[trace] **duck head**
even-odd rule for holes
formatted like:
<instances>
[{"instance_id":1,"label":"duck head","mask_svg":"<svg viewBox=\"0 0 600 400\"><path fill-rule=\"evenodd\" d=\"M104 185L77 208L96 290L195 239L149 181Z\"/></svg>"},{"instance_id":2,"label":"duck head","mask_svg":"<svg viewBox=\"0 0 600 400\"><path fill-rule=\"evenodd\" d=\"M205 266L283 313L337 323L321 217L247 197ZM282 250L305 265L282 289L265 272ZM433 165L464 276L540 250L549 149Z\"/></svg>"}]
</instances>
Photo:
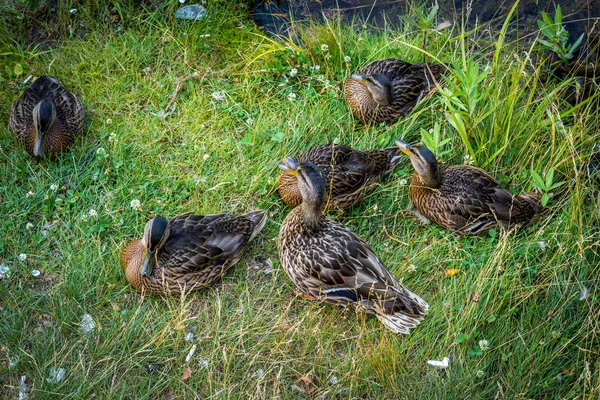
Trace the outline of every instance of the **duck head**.
<instances>
[{"instance_id":1,"label":"duck head","mask_svg":"<svg viewBox=\"0 0 600 400\"><path fill-rule=\"evenodd\" d=\"M416 146L410 145L400 140L396 140L395 143L402 152L409 156L411 163L423 186L430 188L435 188L439 187L439 173L437 160L433 153L425 146Z\"/></svg>"},{"instance_id":2,"label":"duck head","mask_svg":"<svg viewBox=\"0 0 600 400\"><path fill-rule=\"evenodd\" d=\"M380 74L353 74L351 79L365 86L371 95L374 101L381 105L387 106L391 104L393 100L393 93L392 82L386 75Z\"/></svg>"},{"instance_id":3,"label":"duck head","mask_svg":"<svg viewBox=\"0 0 600 400\"><path fill-rule=\"evenodd\" d=\"M146 249L144 260L141 269L141 273L142 277L147 277L151 274L156 262L156 254L166 242L169 236L170 230L169 225L169 221L164 217L157 215L146 224L142 240L142 244Z\"/></svg>"}]
</instances>

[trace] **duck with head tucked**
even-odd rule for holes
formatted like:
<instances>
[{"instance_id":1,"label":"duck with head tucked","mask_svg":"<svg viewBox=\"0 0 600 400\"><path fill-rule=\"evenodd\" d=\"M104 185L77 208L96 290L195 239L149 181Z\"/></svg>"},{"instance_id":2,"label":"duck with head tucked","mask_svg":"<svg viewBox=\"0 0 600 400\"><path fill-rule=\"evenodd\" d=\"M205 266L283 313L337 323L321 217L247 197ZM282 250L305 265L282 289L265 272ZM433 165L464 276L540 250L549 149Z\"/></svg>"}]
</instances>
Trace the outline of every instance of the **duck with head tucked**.
<instances>
[{"instance_id":1,"label":"duck with head tucked","mask_svg":"<svg viewBox=\"0 0 600 400\"><path fill-rule=\"evenodd\" d=\"M145 294L175 294L197 290L211 285L240 260L243 251L251 240L262 230L267 219L266 211L256 211L237 216L229 213L206 215L182 215L169 220L161 216L155 216L146 224L142 239L130 242L122 251L121 262L127 281L138 291Z\"/></svg>"},{"instance_id":2,"label":"duck with head tucked","mask_svg":"<svg viewBox=\"0 0 600 400\"><path fill-rule=\"evenodd\" d=\"M395 144L409 157L415 170L410 186L410 198L418 212L428 219L459 234L481 234L499 225L505 228L509 228L515 225L525 225L538 213L543 210L535 193L515 195L504 188L484 170L470 165L455 165L451 166L439 165L434 155L427 147L410 145L398 139Z\"/></svg>"},{"instance_id":3,"label":"duck with head tucked","mask_svg":"<svg viewBox=\"0 0 600 400\"><path fill-rule=\"evenodd\" d=\"M58 79L48 76L43 76L36 79L13 105L10 114L10 127L18 138L25 143L26 149L29 154L37 158L46 157L52 157L64 151L82 131L84 120L84 112L82 103L75 95L65 88Z\"/></svg>"},{"instance_id":4,"label":"duck with head tucked","mask_svg":"<svg viewBox=\"0 0 600 400\"><path fill-rule=\"evenodd\" d=\"M437 83L441 81L441 76L446 72L446 68L438 64L412 64L393 58L374 60L357 73L353 74L347 81L345 87L345 97L354 117L366 124L376 124L383 123L392 124L412 110L419 100L425 96L435 88Z\"/></svg>"},{"instance_id":5,"label":"duck with head tucked","mask_svg":"<svg viewBox=\"0 0 600 400\"><path fill-rule=\"evenodd\" d=\"M323 216L323 209L325 201L325 181L319 167L312 163L300 163L289 156L279 166L284 172L296 177L299 190L302 196L302 204L291 211L281 225L279 237L279 255L282 266L298 292L310 299L322 301L333 304L356 307L376 316L385 326L394 332L407 334L411 328L416 327L428 310L428 305L425 301L398 282L363 240L347 227Z\"/></svg>"},{"instance_id":6,"label":"duck with head tucked","mask_svg":"<svg viewBox=\"0 0 600 400\"><path fill-rule=\"evenodd\" d=\"M294 157L299 162L312 162L319 166L325 179L327 198L326 209L340 212L356 204L383 180L396 166L401 158L401 152L396 146L389 148L378 150L360 151L344 145L333 144L315 146L307 152ZM298 187L297 178L284 171L280 171L278 190L283 201L292 208L302 203L302 197Z\"/></svg>"}]
</instances>

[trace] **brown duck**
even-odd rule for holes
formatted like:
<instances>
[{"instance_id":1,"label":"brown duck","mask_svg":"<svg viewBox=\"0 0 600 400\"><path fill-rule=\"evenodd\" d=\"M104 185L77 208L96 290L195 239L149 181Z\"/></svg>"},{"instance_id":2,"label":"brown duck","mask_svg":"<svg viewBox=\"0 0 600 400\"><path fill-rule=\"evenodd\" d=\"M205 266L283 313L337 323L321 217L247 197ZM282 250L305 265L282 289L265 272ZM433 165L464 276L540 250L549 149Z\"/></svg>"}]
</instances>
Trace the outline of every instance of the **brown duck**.
<instances>
[{"instance_id":1,"label":"brown duck","mask_svg":"<svg viewBox=\"0 0 600 400\"><path fill-rule=\"evenodd\" d=\"M449 166L439 165L433 153L425 146L412 146L398 139L395 144L408 156L415 170L410 187L410 198L418 212L430 220L460 234L480 234L499 225L506 228L519 224L527 224L542 208L535 194L514 195L504 188L484 170L468 165L459 165Z\"/></svg>"},{"instance_id":2,"label":"brown duck","mask_svg":"<svg viewBox=\"0 0 600 400\"><path fill-rule=\"evenodd\" d=\"M238 216L227 213L210 215L182 215L169 220L161 216L155 216L146 224L142 239L131 242L123 249L120 260L128 282L139 292L147 294L177 294L186 291L197 290L212 284L240 260L243 251L247 245L263 228L267 218L266 211L256 211Z\"/></svg>"},{"instance_id":3,"label":"brown duck","mask_svg":"<svg viewBox=\"0 0 600 400\"><path fill-rule=\"evenodd\" d=\"M37 79L29 86L18 100L13 104L10 115L10 124L11 128L18 138L25 143L26 149L29 154L36 157L53 156L61 152L72 143L75 137L81 134L84 120L84 112L82 104L76 96L65 88L58 79L48 76L42 76Z\"/></svg>"},{"instance_id":4,"label":"brown duck","mask_svg":"<svg viewBox=\"0 0 600 400\"><path fill-rule=\"evenodd\" d=\"M412 64L393 58L375 60L367 65L358 73L353 74L351 78L347 80L345 87L345 94L346 100L355 118L367 124L374 124L385 123L392 124L412 110L419 100L435 88L437 83L441 81L441 76L446 72L446 68L438 64Z\"/></svg>"},{"instance_id":5,"label":"brown duck","mask_svg":"<svg viewBox=\"0 0 600 400\"><path fill-rule=\"evenodd\" d=\"M302 204L290 211L280 228L279 241L279 253L281 264L297 290L307 298L337 305L356 307L375 316L388 328L394 332L407 334L411 328L416 327L428 310L428 304L397 281L366 243L347 227L323 215L325 199L325 180L318 166L312 163L300 163L289 156L278 166L286 173L295 177L302 197Z\"/></svg>"},{"instance_id":6,"label":"brown duck","mask_svg":"<svg viewBox=\"0 0 600 400\"><path fill-rule=\"evenodd\" d=\"M334 144L314 146L307 152L301 154L294 158L300 162L310 162L319 166L325 178L328 202L325 207L330 210L342 211L356 204L366 195L393 170L400 160L400 150L396 147L379 150L361 151L344 145ZM292 208L297 206L303 201L299 190L296 177L282 171L279 176L278 190L281 197L286 204Z\"/></svg>"}]
</instances>

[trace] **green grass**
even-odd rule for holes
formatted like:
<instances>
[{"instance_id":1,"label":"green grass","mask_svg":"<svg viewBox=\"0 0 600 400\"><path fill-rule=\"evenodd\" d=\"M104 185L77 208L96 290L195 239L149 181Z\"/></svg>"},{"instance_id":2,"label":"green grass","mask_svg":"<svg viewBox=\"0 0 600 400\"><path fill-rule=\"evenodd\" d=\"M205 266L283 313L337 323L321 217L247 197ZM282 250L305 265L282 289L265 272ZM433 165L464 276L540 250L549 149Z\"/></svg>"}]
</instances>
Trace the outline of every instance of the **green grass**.
<instances>
[{"instance_id":1,"label":"green grass","mask_svg":"<svg viewBox=\"0 0 600 400\"><path fill-rule=\"evenodd\" d=\"M27 46L27 25L6 7L1 48L0 125L0 262L11 269L10 277L0 280L0 394L16 399L21 375L27 376L28 392L35 398L362 398L594 398L600 395L599 209L597 188L585 175L587 160L598 135L598 116L593 101L574 107L561 100L560 92L571 82L538 83L541 66L529 61L530 47L475 33L464 35L459 27L427 35L427 56L455 67L452 83L420 104L409 117L392 126L366 127L352 119L339 86L352 72L375 58L394 56L415 62L423 61L423 34L413 28L374 31L335 22L301 29L302 45L275 41L254 28L242 5L211 1L207 20L192 23L170 19L177 2L154 9L121 5L122 26L111 22L105 7L80 6L73 16L63 4L56 20L37 22L51 39L51 48ZM399 183L413 172L406 159L388 181L340 220L367 240L395 276L430 303L430 313L409 336L395 336L376 320L354 312L297 298L277 259L276 235L287 210L274 192L280 158L335 140L364 149L391 146L397 137L415 143L437 123L442 139L451 139L443 146L444 163L461 163L467 154L516 193L532 189L531 168L542 175L554 167L556 181L566 181L551 200L549 212L528 228L484 238L457 237L432 224L423 226L406 212L409 189ZM217 287L176 298L138 296L125 280L117 258L126 242L141 236L145 222L156 213L169 217L184 213L246 212L255 209L269 209L270 220L240 263ZM25 87L25 76L56 75L81 98L86 108L85 136L55 162L32 160L8 129L9 107ZM185 82L166 119L155 116L170 102L178 77L199 75ZM185 341L186 328L197 326L195 355L184 363L192 344ZM91 335L80 332L82 314L89 313L98 325ZM451 356L451 368L442 372L427 366L426 361ZM271 275L250 268L268 256L275 266ZM58 383L47 382L51 368L66 368L65 379ZM310 396L300 379L314 373ZM450 280L443 277L449 267L461 272ZM145 370L151 362L162 365L153 375ZM478 342L487 339L490 349L482 353ZM225 101L213 99L212 92L225 92ZM187 366L194 370L190 379L181 380ZM142 203L138 211L129 206L134 198ZM579 300L584 286L590 290L586 300ZM299 70L297 77L289 77L291 67ZM32 269L41 270L41 277L33 278ZM15 76L16 63L24 70Z\"/></svg>"}]
</instances>

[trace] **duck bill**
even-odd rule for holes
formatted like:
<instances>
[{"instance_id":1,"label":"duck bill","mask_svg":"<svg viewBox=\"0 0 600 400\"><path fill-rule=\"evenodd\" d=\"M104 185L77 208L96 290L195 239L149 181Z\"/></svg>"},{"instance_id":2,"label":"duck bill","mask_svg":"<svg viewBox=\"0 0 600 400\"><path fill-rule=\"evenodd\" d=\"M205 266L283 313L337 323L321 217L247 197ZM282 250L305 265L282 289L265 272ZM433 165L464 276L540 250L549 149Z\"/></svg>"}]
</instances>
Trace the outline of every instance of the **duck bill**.
<instances>
[{"instance_id":1,"label":"duck bill","mask_svg":"<svg viewBox=\"0 0 600 400\"><path fill-rule=\"evenodd\" d=\"M35 143L34 141L33 153L35 157L41 157L43 153L43 133L39 132L36 136Z\"/></svg>"},{"instance_id":2,"label":"duck bill","mask_svg":"<svg viewBox=\"0 0 600 400\"><path fill-rule=\"evenodd\" d=\"M152 272L152 259L154 256L155 252L152 250L148 250L141 268L141 273L142 277L149 277Z\"/></svg>"},{"instance_id":3,"label":"duck bill","mask_svg":"<svg viewBox=\"0 0 600 400\"><path fill-rule=\"evenodd\" d=\"M366 76L361 74L355 74L352 74L351 78L355 81L361 84L365 85L366 83Z\"/></svg>"},{"instance_id":4,"label":"duck bill","mask_svg":"<svg viewBox=\"0 0 600 400\"><path fill-rule=\"evenodd\" d=\"M412 146L403 141L398 139L398 140L395 141L395 143L400 150L407 155L409 155L410 157Z\"/></svg>"},{"instance_id":5,"label":"duck bill","mask_svg":"<svg viewBox=\"0 0 600 400\"><path fill-rule=\"evenodd\" d=\"M300 170L300 165L296 160L291 157L284 157L286 158L282 162L278 164L278 167L283 171L291 175L295 176L297 175L299 170Z\"/></svg>"}]
</instances>

